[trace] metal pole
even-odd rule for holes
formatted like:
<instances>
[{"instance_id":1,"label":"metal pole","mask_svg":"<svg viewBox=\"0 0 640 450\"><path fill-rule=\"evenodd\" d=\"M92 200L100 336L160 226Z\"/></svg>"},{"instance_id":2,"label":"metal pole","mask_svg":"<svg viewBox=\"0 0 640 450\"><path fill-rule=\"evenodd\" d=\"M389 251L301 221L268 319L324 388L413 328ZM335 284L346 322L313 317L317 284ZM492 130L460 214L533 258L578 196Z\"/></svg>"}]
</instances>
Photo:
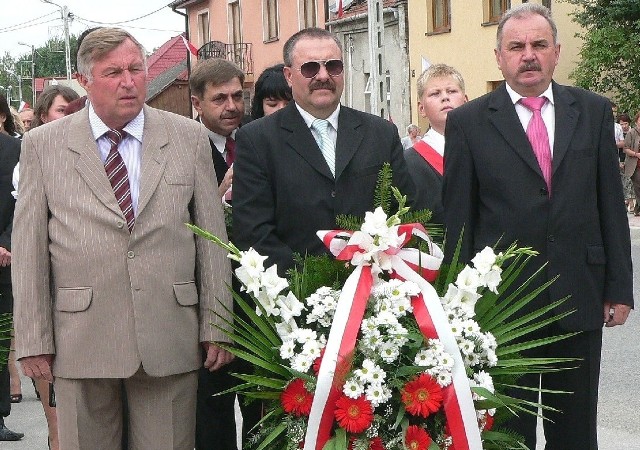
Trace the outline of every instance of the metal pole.
<instances>
[{"instance_id":1,"label":"metal pole","mask_svg":"<svg viewBox=\"0 0 640 450\"><path fill-rule=\"evenodd\" d=\"M32 58L31 62L32 70L31 69L32 75L32 101L31 108L35 108L36 96L36 92L35 71L35 45L31 45L32 54Z\"/></svg>"},{"instance_id":2,"label":"metal pole","mask_svg":"<svg viewBox=\"0 0 640 450\"><path fill-rule=\"evenodd\" d=\"M64 24L65 51L66 73L66 79L71 81L71 64L70 49L69 26L69 11L66 5L62 7L62 11Z\"/></svg>"}]
</instances>

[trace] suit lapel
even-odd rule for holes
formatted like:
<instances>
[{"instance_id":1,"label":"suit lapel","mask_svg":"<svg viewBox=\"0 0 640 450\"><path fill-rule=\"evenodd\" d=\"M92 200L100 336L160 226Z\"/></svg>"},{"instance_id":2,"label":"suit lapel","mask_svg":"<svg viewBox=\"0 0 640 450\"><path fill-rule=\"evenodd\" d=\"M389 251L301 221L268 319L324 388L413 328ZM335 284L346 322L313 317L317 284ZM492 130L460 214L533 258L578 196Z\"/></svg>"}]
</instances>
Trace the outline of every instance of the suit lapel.
<instances>
[{"instance_id":1,"label":"suit lapel","mask_svg":"<svg viewBox=\"0 0 640 450\"><path fill-rule=\"evenodd\" d=\"M307 126L304 120L298 111L294 102L290 102L288 106L282 111L281 126L286 133L285 142L303 158L308 164L325 177L332 179L334 178L325 159L320 150L310 130Z\"/></svg>"},{"instance_id":2,"label":"suit lapel","mask_svg":"<svg viewBox=\"0 0 640 450\"><path fill-rule=\"evenodd\" d=\"M575 99L567 90L553 82L553 88L555 105L555 133L552 164L552 174L556 171L568 151L569 145L578 123L579 115L579 110L573 106Z\"/></svg>"},{"instance_id":3,"label":"suit lapel","mask_svg":"<svg viewBox=\"0 0 640 450\"><path fill-rule=\"evenodd\" d=\"M349 163L359 148L363 138L363 134L361 130L362 123L360 119L351 109L341 106L340 111L338 125L338 130L336 146L336 179L338 179Z\"/></svg>"},{"instance_id":4,"label":"suit lapel","mask_svg":"<svg viewBox=\"0 0 640 450\"><path fill-rule=\"evenodd\" d=\"M542 177L542 173L530 143L516 112L513 104L506 90L504 82L491 96L489 103L489 120L502 136L509 145L520 157L528 166Z\"/></svg>"},{"instance_id":5,"label":"suit lapel","mask_svg":"<svg viewBox=\"0 0 640 450\"><path fill-rule=\"evenodd\" d=\"M148 203L162 176L166 164L167 152L162 150L169 143L168 136L164 122L157 112L145 106L144 111L145 120L144 124L142 150L142 169L140 181L140 191L138 203L138 216Z\"/></svg>"},{"instance_id":6,"label":"suit lapel","mask_svg":"<svg viewBox=\"0 0 640 450\"><path fill-rule=\"evenodd\" d=\"M88 107L83 113L74 115L70 128L69 135L69 150L78 154L75 167L80 176L84 179L89 188L102 203L117 214L122 215L121 209L117 202L111 185L106 175L105 169L98 152L96 140L94 139L88 117Z\"/></svg>"}]
</instances>

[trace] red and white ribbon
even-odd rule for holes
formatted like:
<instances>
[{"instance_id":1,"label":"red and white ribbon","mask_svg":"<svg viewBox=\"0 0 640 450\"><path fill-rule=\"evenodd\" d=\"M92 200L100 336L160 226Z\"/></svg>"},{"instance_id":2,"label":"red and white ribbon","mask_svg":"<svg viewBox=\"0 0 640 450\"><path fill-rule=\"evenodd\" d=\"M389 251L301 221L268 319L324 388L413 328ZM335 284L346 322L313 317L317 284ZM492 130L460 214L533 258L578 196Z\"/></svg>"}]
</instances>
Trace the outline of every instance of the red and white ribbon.
<instances>
[{"instance_id":1,"label":"red and white ribbon","mask_svg":"<svg viewBox=\"0 0 640 450\"><path fill-rule=\"evenodd\" d=\"M423 227L417 223L398 226L398 236L403 236L403 241L399 248L390 248L384 252L390 258L394 276L417 283L422 293L413 299L414 313L419 326L426 338L439 338L445 349L453 358L452 383L445 391L444 409L455 446L459 450L482 449L475 411L461 354L436 291L428 281L435 281L442 259L442 251L431 241ZM362 320L373 282L371 266L359 265L347 279L340 296L319 372L306 434L304 450L321 450L331 437L334 420L335 402L341 393L342 378L348 371ZM350 261L355 254L363 251L359 246L351 244L347 240L354 232L331 230L317 233L330 251L337 259ZM430 255L413 248L401 248L415 235L429 244Z\"/></svg>"}]
</instances>

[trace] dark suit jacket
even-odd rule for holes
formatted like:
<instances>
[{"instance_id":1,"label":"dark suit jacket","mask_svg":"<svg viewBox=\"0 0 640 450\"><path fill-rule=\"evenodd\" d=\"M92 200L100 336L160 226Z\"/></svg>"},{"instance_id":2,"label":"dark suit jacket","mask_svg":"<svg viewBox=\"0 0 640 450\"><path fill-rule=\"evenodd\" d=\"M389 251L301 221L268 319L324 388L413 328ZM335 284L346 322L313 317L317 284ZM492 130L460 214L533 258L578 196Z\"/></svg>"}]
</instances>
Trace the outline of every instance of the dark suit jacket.
<instances>
[{"instance_id":1,"label":"dark suit jacket","mask_svg":"<svg viewBox=\"0 0 640 450\"><path fill-rule=\"evenodd\" d=\"M222 182L225 175L229 167L226 162L222 155L210 138L210 143L212 152L212 156L218 186Z\"/></svg>"},{"instance_id":2,"label":"dark suit jacket","mask_svg":"<svg viewBox=\"0 0 640 450\"><path fill-rule=\"evenodd\" d=\"M12 180L13 171L19 159L20 153L21 142L16 138L0 133L0 246L11 251L11 238L13 217L15 204L15 200L11 193L13 191ZM0 267L0 284L11 284L11 266L6 267Z\"/></svg>"},{"instance_id":3,"label":"dark suit jacket","mask_svg":"<svg viewBox=\"0 0 640 450\"><path fill-rule=\"evenodd\" d=\"M336 178L333 177L315 140L293 102L287 107L271 115L245 125L236 134L236 160L234 166L234 183L233 230L238 248L245 249L252 246L261 253L270 257L268 263L277 263L280 274L293 265L293 252L319 254L326 252L324 245L316 235L316 230L337 228L335 217L339 214L353 214L363 216L365 212L372 209L374 192L379 170L385 161L392 164L394 184L412 200L415 188L406 168L397 128L392 123L380 118L342 106L340 110L336 151Z\"/></svg>"},{"instance_id":4,"label":"dark suit jacket","mask_svg":"<svg viewBox=\"0 0 640 450\"><path fill-rule=\"evenodd\" d=\"M529 246L541 253L535 264L531 264L522 276L528 276L537 267L548 261L544 276L545 280L560 275L547 292L539 297L538 303L558 300L568 295L573 296L559 310L578 309L575 313L562 320L559 325L571 330L596 330L603 325L603 301L633 305L631 256L629 231L620 181L613 132L613 118L609 102L604 98L581 89L553 84L556 122L550 200L539 166L504 85L495 91L451 111L447 117L443 198L447 231L446 259L450 259L459 235L464 227L464 237L461 256L467 262L475 252L500 240L499 249L517 241L520 246Z\"/></svg>"},{"instance_id":5,"label":"dark suit jacket","mask_svg":"<svg viewBox=\"0 0 640 450\"><path fill-rule=\"evenodd\" d=\"M407 167L416 187L417 195L416 193L415 207L417 210L424 209L428 209L432 211L431 223L443 224L444 218L444 210L442 204L442 190L443 178L412 146L404 151L404 156L407 163Z\"/></svg>"}]
</instances>

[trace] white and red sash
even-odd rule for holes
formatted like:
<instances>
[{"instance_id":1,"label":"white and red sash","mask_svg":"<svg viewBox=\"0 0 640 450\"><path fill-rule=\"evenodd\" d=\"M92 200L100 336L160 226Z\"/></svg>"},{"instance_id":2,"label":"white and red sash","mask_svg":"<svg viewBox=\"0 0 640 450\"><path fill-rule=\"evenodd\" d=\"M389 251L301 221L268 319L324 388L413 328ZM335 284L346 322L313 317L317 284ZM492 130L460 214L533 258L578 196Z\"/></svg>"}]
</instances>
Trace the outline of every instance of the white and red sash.
<instances>
[{"instance_id":1,"label":"white and red sash","mask_svg":"<svg viewBox=\"0 0 640 450\"><path fill-rule=\"evenodd\" d=\"M436 150L424 141L421 140L416 142L413 146L417 153L421 156L442 176L444 172L444 160L443 156L439 154Z\"/></svg>"}]
</instances>

